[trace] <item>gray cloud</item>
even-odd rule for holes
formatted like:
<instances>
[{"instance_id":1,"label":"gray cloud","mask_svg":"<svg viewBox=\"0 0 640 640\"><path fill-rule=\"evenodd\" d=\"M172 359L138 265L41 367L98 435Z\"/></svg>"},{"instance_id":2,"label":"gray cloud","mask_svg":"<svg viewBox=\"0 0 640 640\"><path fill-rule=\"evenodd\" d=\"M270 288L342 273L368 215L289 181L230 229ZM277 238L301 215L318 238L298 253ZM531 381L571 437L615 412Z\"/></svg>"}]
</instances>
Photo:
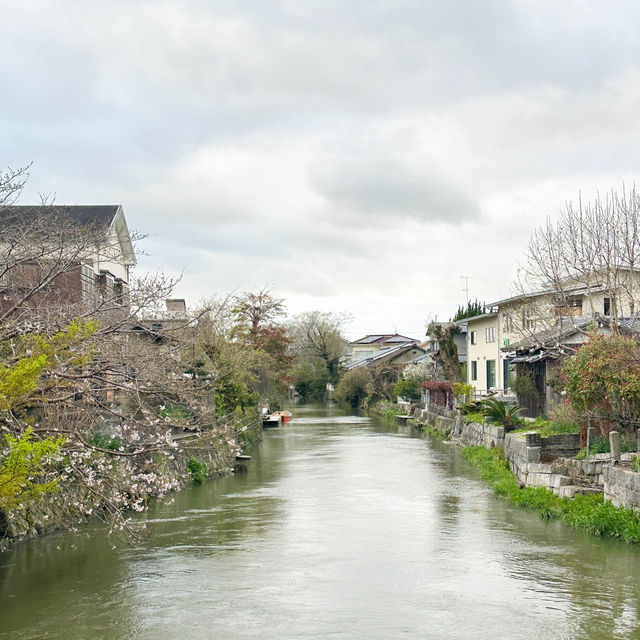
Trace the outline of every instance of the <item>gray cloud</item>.
<instances>
[{"instance_id":1,"label":"gray cloud","mask_svg":"<svg viewBox=\"0 0 640 640\"><path fill-rule=\"evenodd\" d=\"M344 222L351 217L355 223L373 219L386 219L391 225L404 217L424 222L441 221L456 223L466 219L479 217L480 213L477 205L462 187L441 172L427 155L420 153L407 157L394 156L392 150L385 154L380 149L363 147L353 152L325 156L312 170L312 182L318 192L333 205L338 205L340 219Z\"/></svg>"},{"instance_id":2,"label":"gray cloud","mask_svg":"<svg viewBox=\"0 0 640 640\"><path fill-rule=\"evenodd\" d=\"M453 3L431 0L272 0L188 0L157 3L23 0L4 13L0 28L0 56L3 61L3 99L0 103L0 136L5 166L35 162L23 202L36 201L38 191L56 191L59 203L123 202L131 226L156 234L149 247L155 255L141 261L141 268L186 269L183 285L190 295L207 295L212 289L272 282L303 301L312 294L327 299L391 298L399 285L440 305L450 298L454 309L460 297L458 274L445 284L453 255L460 270L479 272L475 294L502 285L530 226L581 188L615 184L640 170L635 152L640 138L635 122L640 102L639 4L616 2L616 10L597 1L540 4L533 0L463 0Z\"/></svg>"}]
</instances>

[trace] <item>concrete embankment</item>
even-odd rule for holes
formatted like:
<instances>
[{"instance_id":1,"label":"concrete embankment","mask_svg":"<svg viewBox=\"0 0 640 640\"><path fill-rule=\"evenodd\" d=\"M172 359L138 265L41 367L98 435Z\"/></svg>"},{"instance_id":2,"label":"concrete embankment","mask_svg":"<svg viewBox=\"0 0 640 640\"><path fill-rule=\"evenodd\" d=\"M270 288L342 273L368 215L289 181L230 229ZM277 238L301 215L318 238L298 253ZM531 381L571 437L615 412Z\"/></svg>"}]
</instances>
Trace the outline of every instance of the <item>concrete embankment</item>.
<instances>
[{"instance_id":1,"label":"concrete embankment","mask_svg":"<svg viewBox=\"0 0 640 640\"><path fill-rule=\"evenodd\" d=\"M613 465L608 454L600 454L581 460L574 458L580 451L579 434L564 434L542 437L538 432L505 434L503 427L472 422L465 423L460 414L456 411L430 405L426 408L405 405L399 408L420 424L447 433L451 440L465 446L482 446L486 448L503 448L510 469L523 485L533 487L544 487L563 497L571 498L578 494L603 493L606 500L616 505L640 510L640 474L627 467ZM634 454L623 454L622 461L627 463Z\"/></svg>"}]
</instances>

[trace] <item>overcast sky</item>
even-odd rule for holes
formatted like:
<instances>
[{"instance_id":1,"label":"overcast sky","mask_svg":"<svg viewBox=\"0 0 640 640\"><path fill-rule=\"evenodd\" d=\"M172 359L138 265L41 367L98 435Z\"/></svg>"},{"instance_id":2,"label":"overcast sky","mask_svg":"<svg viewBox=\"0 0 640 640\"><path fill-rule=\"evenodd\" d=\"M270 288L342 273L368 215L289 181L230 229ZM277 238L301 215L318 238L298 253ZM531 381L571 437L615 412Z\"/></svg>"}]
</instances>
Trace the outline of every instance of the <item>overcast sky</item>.
<instances>
[{"instance_id":1,"label":"overcast sky","mask_svg":"<svg viewBox=\"0 0 640 640\"><path fill-rule=\"evenodd\" d=\"M122 204L130 227L150 233L138 268L184 275L176 293L191 304L210 294L272 286L293 313L313 309L350 312L354 316L349 335L396 331L420 338L428 318L448 319L465 299L463 275L469 276L470 295L488 302L509 295L518 263L533 228L582 191L584 197L636 180L640 163L640 3L616 1L267 0L96 1L0 1L0 57L2 65L0 112L0 167L34 164L21 204L37 202L39 193L55 193L58 204Z\"/></svg>"}]
</instances>

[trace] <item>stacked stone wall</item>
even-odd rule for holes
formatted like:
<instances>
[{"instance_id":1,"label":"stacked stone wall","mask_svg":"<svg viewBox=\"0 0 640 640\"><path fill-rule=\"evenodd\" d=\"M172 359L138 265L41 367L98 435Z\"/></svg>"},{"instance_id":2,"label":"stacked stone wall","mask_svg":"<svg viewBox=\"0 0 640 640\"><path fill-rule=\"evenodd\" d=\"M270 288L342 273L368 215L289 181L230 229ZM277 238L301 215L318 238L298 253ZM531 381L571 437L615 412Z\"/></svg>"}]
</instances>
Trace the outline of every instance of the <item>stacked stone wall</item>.
<instances>
[{"instance_id":1,"label":"stacked stone wall","mask_svg":"<svg viewBox=\"0 0 640 640\"><path fill-rule=\"evenodd\" d=\"M603 470L604 488L604 498L616 506L623 506L629 508L640 509L640 473L636 472L631 469L619 466L614 466L609 464L604 466Z\"/></svg>"},{"instance_id":2,"label":"stacked stone wall","mask_svg":"<svg viewBox=\"0 0 640 640\"><path fill-rule=\"evenodd\" d=\"M604 493L604 498L617 506L640 509L640 474L625 466L612 465L609 454L602 454L582 460L574 458L580 450L579 434L562 434L544 437L537 433L505 433L502 427L477 423L464 423L458 412L430 405L425 409L417 407L406 411L420 423L450 434L451 439L465 446L483 446L487 448L499 447L504 448L505 456L511 470L521 483L526 486L548 488L558 495L570 498L577 494ZM633 454L623 454L622 462L628 462Z\"/></svg>"}]
</instances>

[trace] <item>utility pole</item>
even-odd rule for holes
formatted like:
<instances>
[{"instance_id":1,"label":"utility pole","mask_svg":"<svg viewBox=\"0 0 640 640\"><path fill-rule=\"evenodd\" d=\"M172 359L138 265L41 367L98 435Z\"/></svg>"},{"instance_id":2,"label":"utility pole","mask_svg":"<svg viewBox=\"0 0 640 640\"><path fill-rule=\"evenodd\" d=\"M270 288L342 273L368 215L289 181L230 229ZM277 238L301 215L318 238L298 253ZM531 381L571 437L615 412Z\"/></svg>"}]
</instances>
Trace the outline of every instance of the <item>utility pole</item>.
<instances>
[{"instance_id":1,"label":"utility pole","mask_svg":"<svg viewBox=\"0 0 640 640\"><path fill-rule=\"evenodd\" d=\"M468 280L473 276L464 275L462 275L459 277L465 281L465 285L462 290L466 293L466 299L467 305L468 307L469 301L469 291Z\"/></svg>"}]
</instances>

